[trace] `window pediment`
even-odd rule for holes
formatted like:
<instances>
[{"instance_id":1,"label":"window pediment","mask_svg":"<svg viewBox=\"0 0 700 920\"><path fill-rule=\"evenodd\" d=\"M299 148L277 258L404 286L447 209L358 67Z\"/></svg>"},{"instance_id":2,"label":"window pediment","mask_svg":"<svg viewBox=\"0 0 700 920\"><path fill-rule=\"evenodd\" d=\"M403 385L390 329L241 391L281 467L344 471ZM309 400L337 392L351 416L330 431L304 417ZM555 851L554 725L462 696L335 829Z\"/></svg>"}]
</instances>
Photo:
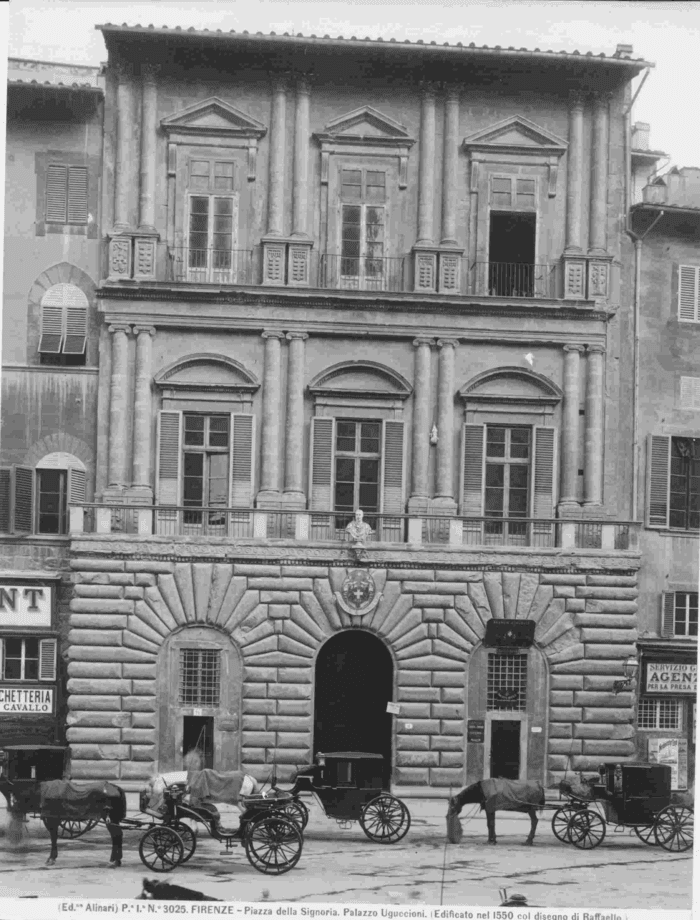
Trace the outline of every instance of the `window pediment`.
<instances>
[{"instance_id":1,"label":"window pediment","mask_svg":"<svg viewBox=\"0 0 700 920\"><path fill-rule=\"evenodd\" d=\"M197 103L161 120L161 126L171 139L176 139L177 135L192 136L257 139L262 138L268 130L260 122L215 96L202 102Z\"/></svg>"},{"instance_id":2,"label":"window pediment","mask_svg":"<svg viewBox=\"0 0 700 920\"><path fill-rule=\"evenodd\" d=\"M481 373L473 378L459 390L459 396L467 403L477 403L488 404L508 402L555 405L564 398L561 389L552 381L545 376L523 368L515 367L502 367Z\"/></svg>"},{"instance_id":3,"label":"window pediment","mask_svg":"<svg viewBox=\"0 0 700 920\"><path fill-rule=\"evenodd\" d=\"M406 379L396 372L382 365L373 362L359 361L344 362L324 371L311 381L308 391L316 397L351 397L363 399L405 400L412 393L412 388Z\"/></svg>"},{"instance_id":4,"label":"window pediment","mask_svg":"<svg viewBox=\"0 0 700 920\"><path fill-rule=\"evenodd\" d=\"M232 392L253 393L259 388L260 384L254 375L233 359L222 355L208 354L196 354L177 361L157 373L154 378L155 385L161 389L203 393L210 392Z\"/></svg>"},{"instance_id":5,"label":"window pediment","mask_svg":"<svg viewBox=\"0 0 700 920\"><path fill-rule=\"evenodd\" d=\"M472 154L498 154L507 151L529 156L533 155L561 157L566 151L568 144L564 139L542 128L533 122L521 116L515 116L466 137L463 142L464 148Z\"/></svg>"}]
</instances>

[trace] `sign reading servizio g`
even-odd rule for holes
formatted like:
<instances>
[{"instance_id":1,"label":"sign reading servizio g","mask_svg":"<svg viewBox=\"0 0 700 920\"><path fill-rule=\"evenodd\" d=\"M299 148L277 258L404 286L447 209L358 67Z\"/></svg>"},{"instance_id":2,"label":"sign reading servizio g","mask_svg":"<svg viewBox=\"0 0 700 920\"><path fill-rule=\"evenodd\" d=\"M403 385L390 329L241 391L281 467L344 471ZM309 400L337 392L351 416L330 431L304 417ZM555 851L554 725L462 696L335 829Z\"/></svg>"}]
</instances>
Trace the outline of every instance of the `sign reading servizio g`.
<instances>
[{"instance_id":1,"label":"sign reading servizio g","mask_svg":"<svg viewBox=\"0 0 700 920\"><path fill-rule=\"evenodd\" d=\"M0 584L0 627L51 627L52 593L52 587L44 585L32 585Z\"/></svg>"}]
</instances>

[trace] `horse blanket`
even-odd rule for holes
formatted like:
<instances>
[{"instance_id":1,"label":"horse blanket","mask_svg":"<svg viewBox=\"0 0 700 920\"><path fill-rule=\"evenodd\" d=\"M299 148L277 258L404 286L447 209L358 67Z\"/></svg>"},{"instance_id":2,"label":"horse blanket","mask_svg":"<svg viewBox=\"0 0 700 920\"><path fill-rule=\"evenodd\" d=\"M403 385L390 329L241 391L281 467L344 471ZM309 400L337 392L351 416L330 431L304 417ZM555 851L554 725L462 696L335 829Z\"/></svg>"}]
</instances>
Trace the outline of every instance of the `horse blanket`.
<instances>
[{"instance_id":1,"label":"horse blanket","mask_svg":"<svg viewBox=\"0 0 700 920\"><path fill-rule=\"evenodd\" d=\"M158 817L163 817L166 811L164 796L165 789L174 784L186 785L188 777L187 771L180 771L163 774L159 774L151 779L141 794L140 801L141 810Z\"/></svg>"},{"instance_id":2,"label":"horse blanket","mask_svg":"<svg viewBox=\"0 0 700 920\"><path fill-rule=\"evenodd\" d=\"M543 807L545 803L545 795L544 788L541 783L533 781L516 781L500 778L482 780L481 785L484 798L483 809L489 812L500 810L511 810L518 811L532 806Z\"/></svg>"},{"instance_id":3,"label":"horse blanket","mask_svg":"<svg viewBox=\"0 0 700 920\"><path fill-rule=\"evenodd\" d=\"M226 804L239 805L239 800L241 795L251 794L259 790L259 785L254 778L240 771L222 773L207 769L189 775L190 802L195 807L216 802Z\"/></svg>"},{"instance_id":4,"label":"horse blanket","mask_svg":"<svg viewBox=\"0 0 700 920\"><path fill-rule=\"evenodd\" d=\"M40 783L40 813L42 818L49 818L75 820L100 819L108 813L111 819L118 823L126 814L126 798L122 788L107 782L77 785L64 780L52 780Z\"/></svg>"}]
</instances>

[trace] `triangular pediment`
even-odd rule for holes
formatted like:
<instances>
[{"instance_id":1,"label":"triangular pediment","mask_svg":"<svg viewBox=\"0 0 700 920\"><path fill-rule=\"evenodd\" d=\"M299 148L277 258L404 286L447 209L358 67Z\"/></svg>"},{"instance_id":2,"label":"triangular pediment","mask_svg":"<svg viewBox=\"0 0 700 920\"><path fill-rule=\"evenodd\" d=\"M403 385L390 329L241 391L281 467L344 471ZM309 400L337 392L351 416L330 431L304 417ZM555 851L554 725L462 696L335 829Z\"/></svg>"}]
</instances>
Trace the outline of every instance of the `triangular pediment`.
<instances>
[{"instance_id":1,"label":"triangular pediment","mask_svg":"<svg viewBox=\"0 0 700 920\"><path fill-rule=\"evenodd\" d=\"M262 137L267 131L263 124L219 98L213 97L188 107L162 120L161 124L164 130L169 133L183 132L189 134L214 135L223 135L227 134Z\"/></svg>"},{"instance_id":2,"label":"triangular pediment","mask_svg":"<svg viewBox=\"0 0 700 920\"><path fill-rule=\"evenodd\" d=\"M465 148L485 150L504 148L526 150L532 152L554 153L563 154L567 147L567 142L562 138L546 130L520 115L505 120L473 134L465 138L464 143Z\"/></svg>"},{"instance_id":3,"label":"triangular pediment","mask_svg":"<svg viewBox=\"0 0 700 920\"><path fill-rule=\"evenodd\" d=\"M364 106L341 116L326 124L325 132L335 138L350 137L364 137L394 139L409 139L406 128L395 120L370 106Z\"/></svg>"}]
</instances>

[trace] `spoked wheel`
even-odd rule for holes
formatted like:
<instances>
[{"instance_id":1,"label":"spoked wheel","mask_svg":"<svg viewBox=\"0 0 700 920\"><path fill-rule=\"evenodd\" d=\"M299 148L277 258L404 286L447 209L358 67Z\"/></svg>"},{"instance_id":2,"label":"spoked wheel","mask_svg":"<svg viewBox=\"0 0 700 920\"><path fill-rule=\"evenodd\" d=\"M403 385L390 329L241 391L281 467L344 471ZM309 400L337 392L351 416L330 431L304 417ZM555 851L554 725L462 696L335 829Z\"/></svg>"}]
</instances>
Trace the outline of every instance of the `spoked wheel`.
<instances>
[{"instance_id":1,"label":"spoked wheel","mask_svg":"<svg viewBox=\"0 0 700 920\"><path fill-rule=\"evenodd\" d=\"M302 833L296 823L281 815L271 815L250 824L245 837L244 842L247 857L251 865L261 873L275 875L280 875L287 872L297 864L302 853L303 841Z\"/></svg>"},{"instance_id":2,"label":"spoked wheel","mask_svg":"<svg viewBox=\"0 0 700 920\"><path fill-rule=\"evenodd\" d=\"M656 839L659 845L668 851L675 852L683 852L693 846L694 814L692 809L683 806L671 805L659 812L656 817L655 830Z\"/></svg>"},{"instance_id":3,"label":"spoked wheel","mask_svg":"<svg viewBox=\"0 0 700 920\"><path fill-rule=\"evenodd\" d=\"M75 839L85 834L98 824L98 819L79 820L65 819L58 826L58 837L62 839Z\"/></svg>"},{"instance_id":4,"label":"spoked wheel","mask_svg":"<svg viewBox=\"0 0 700 920\"><path fill-rule=\"evenodd\" d=\"M405 804L399 799L385 792L365 805L360 816L360 824L367 837L372 841L385 844L393 843L402 839L408 832L411 822L410 814Z\"/></svg>"},{"instance_id":5,"label":"spoked wheel","mask_svg":"<svg viewBox=\"0 0 700 920\"><path fill-rule=\"evenodd\" d=\"M570 819L581 810L570 805L565 805L558 809L554 814L551 822L552 830L557 839L564 843L570 843L569 833L569 825Z\"/></svg>"},{"instance_id":6,"label":"spoked wheel","mask_svg":"<svg viewBox=\"0 0 700 920\"><path fill-rule=\"evenodd\" d=\"M139 854L142 861L148 868L156 872L169 872L184 860L184 850L183 841L175 830L166 826L157 826L148 830L141 839L139 846Z\"/></svg>"},{"instance_id":7,"label":"spoked wheel","mask_svg":"<svg viewBox=\"0 0 700 920\"><path fill-rule=\"evenodd\" d=\"M634 830L639 839L649 846L655 846L659 844L656 838L655 825L653 824L648 826L634 826Z\"/></svg>"},{"instance_id":8,"label":"spoked wheel","mask_svg":"<svg viewBox=\"0 0 700 920\"><path fill-rule=\"evenodd\" d=\"M185 863L194 855L197 844L197 834L191 827L183 822L178 822L172 826L181 839L183 846L183 855L181 863Z\"/></svg>"},{"instance_id":9,"label":"spoked wheel","mask_svg":"<svg viewBox=\"0 0 700 920\"><path fill-rule=\"evenodd\" d=\"M591 809L583 809L572 816L569 821L568 832L569 841L579 849L592 849L600 845L605 837L606 831L606 824L602 817L595 811Z\"/></svg>"},{"instance_id":10,"label":"spoked wheel","mask_svg":"<svg viewBox=\"0 0 700 920\"><path fill-rule=\"evenodd\" d=\"M296 824L302 833L306 827L309 819L309 811L306 805L299 800L292 800L281 806L278 812Z\"/></svg>"}]
</instances>

